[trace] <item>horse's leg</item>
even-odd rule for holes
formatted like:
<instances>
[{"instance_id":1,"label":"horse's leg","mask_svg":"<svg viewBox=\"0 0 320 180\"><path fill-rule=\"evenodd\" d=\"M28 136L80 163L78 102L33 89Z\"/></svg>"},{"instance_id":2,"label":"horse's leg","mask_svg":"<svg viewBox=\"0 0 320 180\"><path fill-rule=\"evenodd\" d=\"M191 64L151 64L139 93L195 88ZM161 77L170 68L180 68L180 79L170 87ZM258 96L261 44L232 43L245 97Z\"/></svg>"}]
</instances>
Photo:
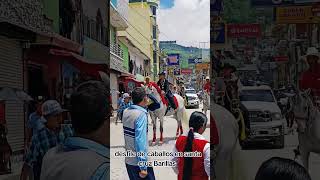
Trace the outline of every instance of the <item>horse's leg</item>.
<instances>
[{"instance_id":1,"label":"horse's leg","mask_svg":"<svg viewBox=\"0 0 320 180\"><path fill-rule=\"evenodd\" d=\"M301 158L303 165L308 172L309 170L309 159L310 153L307 149L303 148L300 150L301 156Z\"/></svg>"},{"instance_id":2,"label":"horse's leg","mask_svg":"<svg viewBox=\"0 0 320 180\"><path fill-rule=\"evenodd\" d=\"M154 145L156 142L156 123L157 117L155 115L151 115L151 117L153 125L153 137L152 144Z\"/></svg>"},{"instance_id":3,"label":"horse's leg","mask_svg":"<svg viewBox=\"0 0 320 180\"><path fill-rule=\"evenodd\" d=\"M159 118L160 120L160 142L158 143L162 144L163 142L163 126L164 116L163 116Z\"/></svg>"}]
</instances>

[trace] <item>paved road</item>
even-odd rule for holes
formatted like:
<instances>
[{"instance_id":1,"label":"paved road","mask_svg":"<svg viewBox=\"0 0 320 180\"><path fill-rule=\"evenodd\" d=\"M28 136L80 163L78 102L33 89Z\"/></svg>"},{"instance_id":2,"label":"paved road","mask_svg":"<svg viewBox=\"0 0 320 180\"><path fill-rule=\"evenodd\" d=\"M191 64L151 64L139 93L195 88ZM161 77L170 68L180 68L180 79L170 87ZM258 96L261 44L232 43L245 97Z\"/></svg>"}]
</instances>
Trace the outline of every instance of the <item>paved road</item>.
<instances>
[{"instance_id":1,"label":"paved road","mask_svg":"<svg viewBox=\"0 0 320 180\"><path fill-rule=\"evenodd\" d=\"M115 154L118 151L124 151L124 142L122 125L121 123L115 124L113 121L111 124L111 163L112 167L111 170L111 180L128 180L128 176L126 170L123 157L116 157ZM172 151L175 141L175 136L177 125L176 120L171 117L166 117L164 120L164 144L160 145L158 144L154 146L149 146L149 151ZM156 167L154 168L156 179L159 180L170 180L177 179L177 175L174 172L171 167ZM192 112L197 111L201 111L202 107L198 109L187 109L186 111L189 118ZM149 122L149 143L152 139L152 126ZM210 140L210 129L207 129L204 134L205 138ZM152 158L152 160L170 160L170 157L162 157L160 158ZM183 124L184 131L188 130L188 125L185 119L185 121ZM159 141L159 122L157 125L158 130L157 135ZM209 115L209 112L206 113Z\"/></svg>"},{"instance_id":2,"label":"paved road","mask_svg":"<svg viewBox=\"0 0 320 180\"><path fill-rule=\"evenodd\" d=\"M271 149L266 146L265 147L261 146L259 148L259 144L255 149L248 150L244 150L241 152L245 158L243 159L246 159L245 164L246 169L249 174L250 180L254 180L255 175L258 169L263 162L272 157L280 157L293 159L294 156L293 149L295 149L298 143L297 136L297 134L293 135L287 135L285 139L285 148L283 149ZM313 154L311 154L310 159L310 173L311 175L313 180L317 180L320 179L320 159L319 155Z\"/></svg>"}]
</instances>

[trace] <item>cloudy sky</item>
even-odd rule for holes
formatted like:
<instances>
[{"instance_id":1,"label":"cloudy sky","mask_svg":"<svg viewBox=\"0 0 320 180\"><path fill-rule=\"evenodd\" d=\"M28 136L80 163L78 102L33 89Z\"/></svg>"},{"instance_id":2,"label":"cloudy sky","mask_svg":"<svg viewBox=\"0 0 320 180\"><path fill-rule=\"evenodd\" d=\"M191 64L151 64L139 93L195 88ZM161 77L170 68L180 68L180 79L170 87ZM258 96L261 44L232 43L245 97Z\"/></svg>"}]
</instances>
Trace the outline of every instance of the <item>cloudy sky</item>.
<instances>
[{"instance_id":1,"label":"cloudy sky","mask_svg":"<svg viewBox=\"0 0 320 180\"><path fill-rule=\"evenodd\" d=\"M160 0L160 8L159 12L158 21L160 32L160 39L165 41L170 40L176 40L178 44L187 46L200 47L199 42L208 42L210 41L210 0ZM208 49L209 45L209 42L205 45ZM201 44L202 49L205 44Z\"/></svg>"}]
</instances>

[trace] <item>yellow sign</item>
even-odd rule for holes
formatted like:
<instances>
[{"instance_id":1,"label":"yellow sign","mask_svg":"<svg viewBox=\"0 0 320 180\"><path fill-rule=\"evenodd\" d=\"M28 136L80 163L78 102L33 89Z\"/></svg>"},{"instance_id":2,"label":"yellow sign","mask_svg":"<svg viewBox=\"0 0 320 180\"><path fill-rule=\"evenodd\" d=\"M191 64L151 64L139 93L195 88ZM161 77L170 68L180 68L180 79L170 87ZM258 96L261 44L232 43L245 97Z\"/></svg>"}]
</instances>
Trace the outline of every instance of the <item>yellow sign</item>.
<instances>
[{"instance_id":1,"label":"yellow sign","mask_svg":"<svg viewBox=\"0 0 320 180\"><path fill-rule=\"evenodd\" d=\"M280 24L286 24L311 23L315 23L319 22L317 17L314 16L312 10L312 6L291 6L289 7L280 7L276 8L276 22Z\"/></svg>"},{"instance_id":2,"label":"yellow sign","mask_svg":"<svg viewBox=\"0 0 320 180\"><path fill-rule=\"evenodd\" d=\"M209 68L209 63L202 63L200 64L196 64L196 70L209 69L210 67Z\"/></svg>"}]
</instances>

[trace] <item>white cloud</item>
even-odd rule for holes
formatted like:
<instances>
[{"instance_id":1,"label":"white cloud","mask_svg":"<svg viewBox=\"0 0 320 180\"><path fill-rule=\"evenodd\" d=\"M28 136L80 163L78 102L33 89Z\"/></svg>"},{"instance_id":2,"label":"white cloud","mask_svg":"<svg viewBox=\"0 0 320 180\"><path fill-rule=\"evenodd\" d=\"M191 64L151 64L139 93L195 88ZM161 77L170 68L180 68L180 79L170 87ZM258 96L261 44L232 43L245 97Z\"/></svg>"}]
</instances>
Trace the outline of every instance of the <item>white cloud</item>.
<instances>
[{"instance_id":1,"label":"white cloud","mask_svg":"<svg viewBox=\"0 0 320 180\"><path fill-rule=\"evenodd\" d=\"M174 6L169 9L159 9L158 23L160 31L160 40L176 40L178 44L189 46L194 46L199 47L199 42L209 42L210 40L210 0L174 0ZM210 45L207 43L206 45L207 49ZM204 47L203 43L201 46Z\"/></svg>"}]
</instances>

